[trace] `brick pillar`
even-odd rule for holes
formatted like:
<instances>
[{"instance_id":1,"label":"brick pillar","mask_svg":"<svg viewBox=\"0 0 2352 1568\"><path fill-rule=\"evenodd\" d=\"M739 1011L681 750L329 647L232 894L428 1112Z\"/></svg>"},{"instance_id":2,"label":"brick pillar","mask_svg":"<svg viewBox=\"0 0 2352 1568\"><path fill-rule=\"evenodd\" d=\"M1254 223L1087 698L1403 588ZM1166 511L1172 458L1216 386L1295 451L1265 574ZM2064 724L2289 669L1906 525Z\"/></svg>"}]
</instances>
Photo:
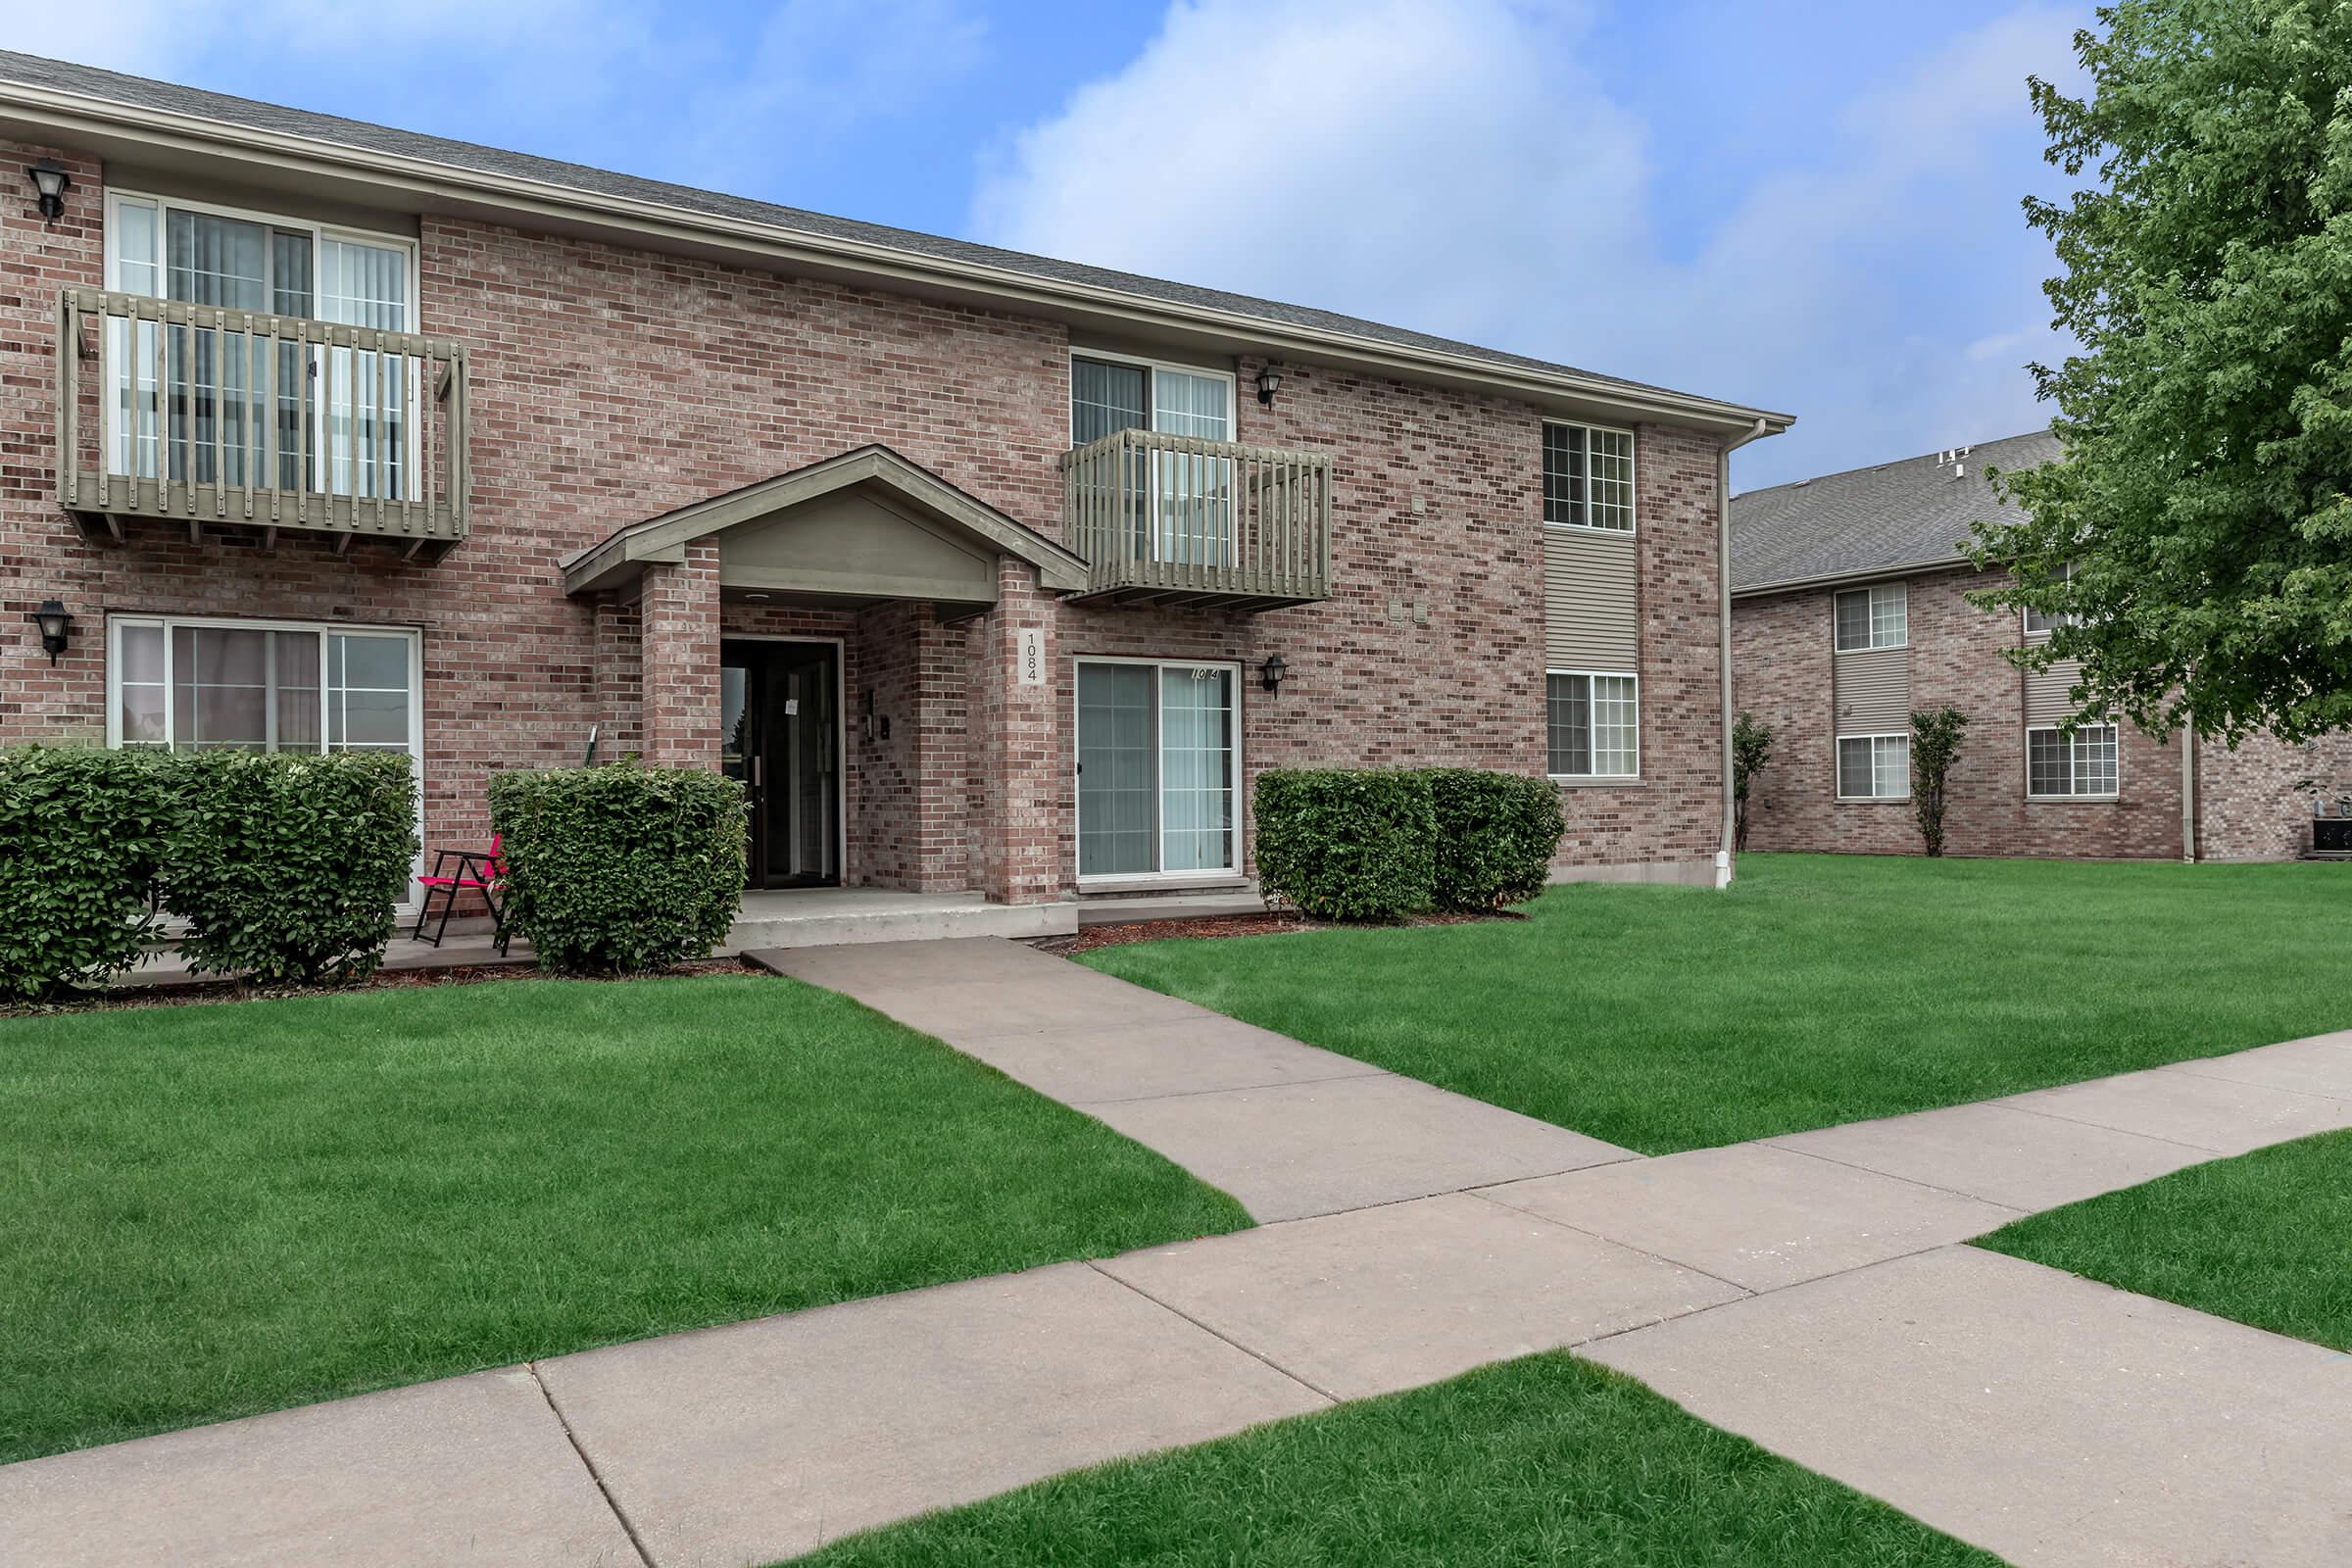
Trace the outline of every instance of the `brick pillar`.
<instances>
[{"instance_id":1,"label":"brick pillar","mask_svg":"<svg viewBox=\"0 0 2352 1568\"><path fill-rule=\"evenodd\" d=\"M640 606L634 602L623 603L615 593L598 594L594 608L592 719L598 726L597 760L606 762L644 749L640 721L643 682L640 655Z\"/></svg>"},{"instance_id":2,"label":"brick pillar","mask_svg":"<svg viewBox=\"0 0 2352 1568\"><path fill-rule=\"evenodd\" d=\"M970 638L975 671L972 751L981 773L981 886L991 901L1032 905L1059 899L1063 884L1064 836L1073 803L1068 750L1074 744L1059 721L1062 671L1054 632L1053 599L1038 586L1032 566L1008 557L1000 559L1000 600ZM1042 685L1021 683L1020 632L1040 631L1045 639Z\"/></svg>"},{"instance_id":3,"label":"brick pillar","mask_svg":"<svg viewBox=\"0 0 2352 1568\"><path fill-rule=\"evenodd\" d=\"M651 765L716 770L719 759L720 690L720 612L718 548L713 541L688 544L684 563L647 565L641 602L642 731L644 760Z\"/></svg>"}]
</instances>

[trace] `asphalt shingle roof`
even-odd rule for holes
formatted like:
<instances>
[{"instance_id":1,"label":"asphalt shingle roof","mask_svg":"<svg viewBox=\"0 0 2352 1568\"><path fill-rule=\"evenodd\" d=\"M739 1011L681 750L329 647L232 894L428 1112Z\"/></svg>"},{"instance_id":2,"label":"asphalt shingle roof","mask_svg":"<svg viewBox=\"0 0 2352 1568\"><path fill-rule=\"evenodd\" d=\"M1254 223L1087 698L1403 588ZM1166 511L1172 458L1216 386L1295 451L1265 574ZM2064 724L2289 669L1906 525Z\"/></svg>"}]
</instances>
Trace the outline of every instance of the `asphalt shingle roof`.
<instances>
[{"instance_id":1,"label":"asphalt shingle roof","mask_svg":"<svg viewBox=\"0 0 2352 1568\"><path fill-rule=\"evenodd\" d=\"M1633 391L1696 396L1340 314L886 226L261 102L21 53L0 50L0 80L447 166L452 169L543 182L591 194L620 197L689 212L888 248L936 260L990 267L1048 280L1121 291L1179 307L1232 313L1301 329L1350 334L1405 348L1466 356L1500 367L1592 379Z\"/></svg>"},{"instance_id":2,"label":"asphalt shingle roof","mask_svg":"<svg viewBox=\"0 0 2352 1568\"><path fill-rule=\"evenodd\" d=\"M1956 478L1953 465L1932 454L1735 495L1731 502L1734 592L1871 570L1959 564L1958 548L1972 537L1971 522L2013 515L1984 477L1986 464L2008 470L2034 466L2060 456L2058 439L2046 429L1971 446Z\"/></svg>"}]
</instances>

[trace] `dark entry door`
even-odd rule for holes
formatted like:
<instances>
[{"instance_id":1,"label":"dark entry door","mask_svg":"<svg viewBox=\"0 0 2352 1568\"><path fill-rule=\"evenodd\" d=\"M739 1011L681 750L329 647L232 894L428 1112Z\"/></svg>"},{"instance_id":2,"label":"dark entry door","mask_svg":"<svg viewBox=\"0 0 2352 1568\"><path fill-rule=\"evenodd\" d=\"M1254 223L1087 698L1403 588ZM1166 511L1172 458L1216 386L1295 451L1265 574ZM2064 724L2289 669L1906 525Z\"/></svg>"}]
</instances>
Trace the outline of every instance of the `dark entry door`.
<instances>
[{"instance_id":1,"label":"dark entry door","mask_svg":"<svg viewBox=\"0 0 2352 1568\"><path fill-rule=\"evenodd\" d=\"M835 885L840 880L841 807L838 647L830 643L731 640L722 643L722 769L745 784L752 808L748 886L755 888Z\"/></svg>"}]
</instances>

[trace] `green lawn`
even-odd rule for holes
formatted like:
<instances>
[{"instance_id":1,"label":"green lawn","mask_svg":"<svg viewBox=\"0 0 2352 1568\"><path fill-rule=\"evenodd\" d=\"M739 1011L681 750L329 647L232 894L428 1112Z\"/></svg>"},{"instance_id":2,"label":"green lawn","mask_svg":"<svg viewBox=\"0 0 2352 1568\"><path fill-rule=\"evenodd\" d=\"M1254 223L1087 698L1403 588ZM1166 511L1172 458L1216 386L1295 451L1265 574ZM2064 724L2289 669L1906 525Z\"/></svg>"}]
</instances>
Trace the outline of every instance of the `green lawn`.
<instances>
[{"instance_id":1,"label":"green lawn","mask_svg":"<svg viewBox=\"0 0 2352 1568\"><path fill-rule=\"evenodd\" d=\"M782 979L733 976L607 984L530 981L0 1020L0 1461L729 1320L1247 1226L1240 1206L1142 1147L840 997Z\"/></svg>"},{"instance_id":2,"label":"green lawn","mask_svg":"<svg viewBox=\"0 0 2352 1568\"><path fill-rule=\"evenodd\" d=\"M2342 1028L2352 1019L2342 983L2344 943L2352 931L2352 867L2324 864L2207 865L1751 855L1732 891L1586 885L1552 888L1531 906L1529 921L1152 943L1102 949L1084 957L1095 967L1407 1075L1647 1152L1666 1152L1992 1097Z\"/></svg>"},{"instance_id":3,"label":"green lawn","mask_svg":"<svg viewBox=\"0 0 2352 1568\"><path fill-rule=\"evenodd\" d=\"M2022 1219L1983 1239L1978 1245L2129 1290L2352 1353L2352 1264L2347 1263L2347 1238L2352 1236L2352 1133L2338 1131L2186 1169L2139 1186Z\"/></svg>"},{"instance_id":4,"label":"green lawn","mask_svg":"<svg viewBox=\"0 0 2352 1568\"><path fill-rule=\"evenodd\" d=\"M804 1568L895 1568L952 1562L962 1568L1152 1564L1171 1568L1476 1568L1481 1565L1576 1564L1576 1568L1935 1568L1935 1564L1992 1568L1996 1561L1877 1501L1701 1422L1626 1378L1553 1352L1483 1369L1444 1384L1268 1425L1215 1443L1072 1473L1007 1494L849 1539L800 1561Z\"/></svg>"}]
</instances>

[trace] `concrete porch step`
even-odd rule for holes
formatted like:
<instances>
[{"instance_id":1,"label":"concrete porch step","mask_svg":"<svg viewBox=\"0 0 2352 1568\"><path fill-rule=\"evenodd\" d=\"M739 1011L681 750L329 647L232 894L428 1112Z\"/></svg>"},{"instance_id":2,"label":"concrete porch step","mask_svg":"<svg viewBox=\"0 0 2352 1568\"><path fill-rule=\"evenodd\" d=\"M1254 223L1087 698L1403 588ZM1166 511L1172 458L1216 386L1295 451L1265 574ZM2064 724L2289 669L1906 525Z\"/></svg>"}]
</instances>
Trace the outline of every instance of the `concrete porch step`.
<instances>
[{"instance_id":1,"label":"concrete porch step","mask_svg":"<svg viewBox=\"0 0 2352 1568\"><path fill-rule=\"evenodd\" d=\"M977 893L909 893L858 887L747 893L722 952L736 956L755 949L815 947L876 942L993 936L1016 940L1075 934L1078 923L1077 905L1065 902L1024 906L993 904Z\"/></svg>"}]
</instances>

